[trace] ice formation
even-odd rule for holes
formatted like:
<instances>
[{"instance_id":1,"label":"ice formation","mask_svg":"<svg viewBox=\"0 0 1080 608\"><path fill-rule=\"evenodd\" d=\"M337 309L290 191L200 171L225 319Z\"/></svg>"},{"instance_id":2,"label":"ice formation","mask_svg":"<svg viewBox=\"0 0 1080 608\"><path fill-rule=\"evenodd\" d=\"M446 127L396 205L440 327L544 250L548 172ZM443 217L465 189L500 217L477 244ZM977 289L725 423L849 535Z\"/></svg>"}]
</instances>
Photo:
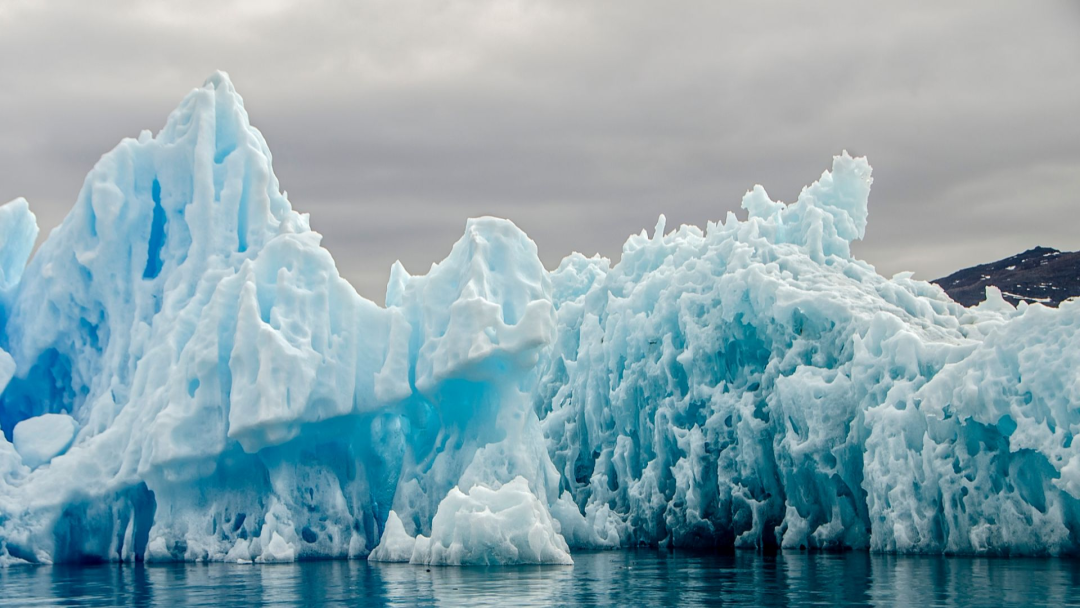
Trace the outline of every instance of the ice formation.
<instances>
[{"instance_id":1,"label":"ice formation","mask_svg":"<svg viewBox=\"0 0 1080 608\"><path fill-rule=\"evenodd\" d=\"M665 223L626 241L619 263L573 254L549 273L529 238L506 219L473 219L449 256L421 277L394 266L384 307L363 299L338 273L329 253L279 188L268 149L227 77L218 73L186 98L155 137L146 131L104 155L87 178L71 213L30 258L38 228L26 202L19 199L0 208L0 563L99 560L218 560L267 562L319 557L344 557L432 564L570 563L571 549L632 546L850 548L897 552L1024 554L1075 552L1080 546L1080 458L1072 437L1080 430L1080 304L1011 306L996 293L970 310L951 301L940 288L903 274L887 279L851 254L849 243L864 236L871 175L867 161L844 155L791 205L773 201L757 186L742 200L749 217L667 231Z\"/></svg>"},{"instance_id":2,"label":"ice formation","mask_svg":"<svg viewBox=\"0 0 1080 608\"><path fill-rule=\"evenodd\" d=\"M25 465L33 469L49 462L55 457L63 453L71 446L77 432L77 422L66 414L43 414L23 420L13 428L13 445Z\"/></svg>"},{"instance_id":3,"label":"ice formation","mask_svg":"<svg viewBox=\"0 0 1080 608\"><path fill-rule=\"evenodd\" d=\"M566 564L573 564L563 535L558 532L548 508L532 491L527 480L520 476L494 490L483 483L474 484L467 494L454 487L442 501L432 521L430 538L421 534L414 538L408 535L395 511L390 512L380 543L367 558L372 561L397 562L432 565Z\"/></svg>"}]
</instances>

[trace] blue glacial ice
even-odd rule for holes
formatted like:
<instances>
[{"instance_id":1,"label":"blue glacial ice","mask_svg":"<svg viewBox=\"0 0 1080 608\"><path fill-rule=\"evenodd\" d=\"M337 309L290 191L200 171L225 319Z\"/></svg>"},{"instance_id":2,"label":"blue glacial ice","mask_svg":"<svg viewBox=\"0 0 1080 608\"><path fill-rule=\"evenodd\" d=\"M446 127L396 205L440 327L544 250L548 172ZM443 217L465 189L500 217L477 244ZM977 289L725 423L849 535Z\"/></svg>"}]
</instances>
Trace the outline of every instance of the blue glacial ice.
<instances>
[{"instance_id":1,"label":"blue glacial ice","mask_svg":"<svg viewBox=\"0 0 1080 608\"><path fill-rule=\"evenodd\" d=\"M89 174L71 212L31 257L38 226L24 199L0 209L0 564L104 560L269 562L328 557L438 564L570 563L573 549L635 546L842 549L930 553L1063 554L1080 549L1080 444L1072 445L1080 426L1080 304L1011 306L992 288L986 302L969 310L951 301L940 288L902 274L887 279L851 254L850 243L864 236L871 179L867 161L844 154L792 204L774 202L759 185L742 199L747 218L668 230L662 216L653 233L629 237L618 263L574 254L548 272L531 240L507 219L471 219L448 257L420 277L393 266L384 307L360 297L342 277L305 215L294 211L273 173L271 154L226 75L218 73L187 96L160 132L122 141Z\"/></svg>"}]
</instances>

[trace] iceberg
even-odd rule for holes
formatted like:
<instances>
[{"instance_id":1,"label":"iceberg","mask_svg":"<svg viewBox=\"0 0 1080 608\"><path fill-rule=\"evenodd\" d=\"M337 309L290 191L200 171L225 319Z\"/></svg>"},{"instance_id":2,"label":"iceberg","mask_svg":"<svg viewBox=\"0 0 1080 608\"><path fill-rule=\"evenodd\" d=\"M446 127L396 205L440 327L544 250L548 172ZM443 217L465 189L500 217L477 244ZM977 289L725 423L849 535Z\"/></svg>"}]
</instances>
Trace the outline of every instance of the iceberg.
<instances>
[{"instance_id":1,"label":"iceberg","mask_svg":"<svg viewBox=\"0 0 1080 608\"><path fill-rule=\"evenodd\" d=\"M852 255L850 244L865 235L872 170L866 160L844 154L791 204L775 201L758 185L741 201L747 217L668 230L662 215L654 231L629 237L618 262L573 253L551 272L540 263L535 244L508 219L472 218L447 258L416 277L395 263L383 306L364 299L343 279L305 214L295 211L274 175L270 151L226 74L218 73L186 97L159 132L124 140L93 167L69 215L31 256L39 228L26 200L0 208L0 564L105 561L289 561L312 558L350 558L438 565L535 563L570 564L573 550L634 546L867 550L904 553L1061 554L1080 550L1080 378L1080 302L1058 307L1007 303L992 288L981 305L965 309L934 285L900 274L888 279Z\"/></svg>"}]
</instances>

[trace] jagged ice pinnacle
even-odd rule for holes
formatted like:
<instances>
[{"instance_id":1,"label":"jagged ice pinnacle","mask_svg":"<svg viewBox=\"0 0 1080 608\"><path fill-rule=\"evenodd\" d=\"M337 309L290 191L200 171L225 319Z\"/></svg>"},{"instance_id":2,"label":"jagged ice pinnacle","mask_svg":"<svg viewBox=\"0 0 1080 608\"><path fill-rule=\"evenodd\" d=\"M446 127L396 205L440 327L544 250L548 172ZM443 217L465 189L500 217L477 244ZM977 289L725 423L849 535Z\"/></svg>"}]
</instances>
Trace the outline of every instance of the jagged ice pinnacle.
<instances>
[{"instance_id":1,"label":"jagged ice pinnacle","mask_svg":"<svg viewBox=\"0 0 1080 608\"><path fill-rule=\"evenodd\" d=\"M871 178L867 161L844 154L791 205L772 201L759 185L742 199L749 217L667 231L662 215L654 233L630 237L618 263L573 254L551 273L540 264L535 244L507 219L471 219L448 257L420 277L393 266L384 307L365 300L343 279L304 215L293 210L272 171L271 154L226 75L219 73L188 95L158 134L124 140L91 170L70 214L31 257L38 224L24 199L0 209L0 562L215 560L271 562L314 557L364 558L431 564L571 563L573 549L629 546L851 548L898 552L1063 553L1080 549L1080 445L1072 442L1080 427L1080 304L1011 306L991 289L987 302L970 310L951 301L940 288L902 274L888 280L851 255L850 243L864 235Z\"/></svg>"}]
</instances>

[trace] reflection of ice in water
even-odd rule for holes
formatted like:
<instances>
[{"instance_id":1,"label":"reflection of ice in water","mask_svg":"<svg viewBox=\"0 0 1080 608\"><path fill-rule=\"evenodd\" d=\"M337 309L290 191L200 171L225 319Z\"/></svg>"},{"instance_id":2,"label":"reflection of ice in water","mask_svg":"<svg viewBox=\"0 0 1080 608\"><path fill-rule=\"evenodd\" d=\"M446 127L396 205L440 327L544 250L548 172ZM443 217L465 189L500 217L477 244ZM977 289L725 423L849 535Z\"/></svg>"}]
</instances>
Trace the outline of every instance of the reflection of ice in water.
<instances>
[{"instance_id":1,"label":"reflection of ice in water","mask_svg":"<svg viewBox=\"0 0 1080 608\"><path fill-rule=\"evenodd\" d=\"M411 604L418 597L430 597L435 605L506 606L509 598L513 598L513 604L522 606L559 604L572 596L575 570L572 566L459 567L430 567L405 564L370 564L371 568L377 571L384 584L385 599L391 603Z\"/></svg>"},{"instance_id":2,"label":"reflection of ice in water","mask_svg":"<svg viewBox=\"0 0 1080 608\"><path fill-rule=\"evenodd\" d=\"M374 606L467 606L628 605L638 607L657 605L857 606L886 605L938 606L1075 605L1080 593L1080 561L1065 559L1006 559L874 556L863 553L828 554L795 552L771 557L747 551L724 555L672 553L652 550L578 554L574 566L476 567L436 567L344 561L306 562L279 565L183 564L148 566L115 565L52 567L16 567L0 569L0 606L46 605L145 606L300 606L323 605Z\"/></svg>"},{"instance_id":3,"label":"reflection of ice in water","mask_svg":"<svg viewBox=\"0 0 1080 608\"><path fill-rule=\"evenodd\" d=\"M875 556L866 558L872 563L872 579L867 586L869 600L876 605L933 605L956 606L974 605L1017 606L1025 605L1068 606L1080 605L1080 563L1074 559L968 558Z\"/></svg>"}]
</instances>

